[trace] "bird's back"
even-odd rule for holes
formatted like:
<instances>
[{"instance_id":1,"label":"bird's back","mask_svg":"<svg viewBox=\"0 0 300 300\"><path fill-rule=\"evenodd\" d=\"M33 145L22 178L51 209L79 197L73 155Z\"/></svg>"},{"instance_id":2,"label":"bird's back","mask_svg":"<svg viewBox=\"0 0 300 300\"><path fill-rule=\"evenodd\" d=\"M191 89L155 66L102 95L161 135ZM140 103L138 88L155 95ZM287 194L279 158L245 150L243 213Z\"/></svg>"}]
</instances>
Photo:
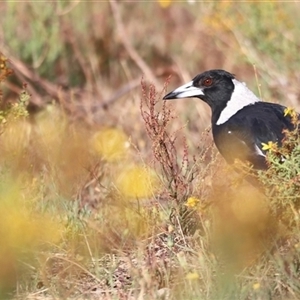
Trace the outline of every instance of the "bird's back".
<instances>
[{"instance_id":1,"label":"bird's back","mask_svg":"<svg viewBox=\"0 0 300 300\"><path fill-rule=\"evenodd\" d=\"M280 145L284 136L283 129L293 130L294 126L291 121L291 116L284 116L285 107L278 104L263 102L258 102L256 103L245 107L233 116L223 124L219 125L213 125L213 133L215 142L218 149L228 162L231 163L236 159L247 160L253 164L255 168L262 169L266 169L265 155L265 151L262 150L262 143L268 143L269 141L276 142Z\"/></svg>"}]
</instances>

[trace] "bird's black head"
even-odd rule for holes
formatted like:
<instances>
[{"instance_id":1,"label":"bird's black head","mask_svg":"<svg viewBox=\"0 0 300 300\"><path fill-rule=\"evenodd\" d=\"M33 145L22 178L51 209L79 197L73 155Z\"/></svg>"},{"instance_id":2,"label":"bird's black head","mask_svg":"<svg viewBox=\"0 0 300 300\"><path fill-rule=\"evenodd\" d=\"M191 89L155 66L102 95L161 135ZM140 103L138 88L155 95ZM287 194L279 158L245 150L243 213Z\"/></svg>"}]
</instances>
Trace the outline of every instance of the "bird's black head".
<instances>
[{"instance_id":1,"label":"bird's black head","mask_svg":"<svg viewBox=\"0 0 300 300\"><path fill-rule=\"evenodd\" d=\"M212 111L212 125L220 125L224 123L244 107L248 106L260 101L246 86L245 84L235 79L234 75L223 70L210 70L198 75L190 82L181 86L163 97L163 100L172 99L196 97L201 99L209 105Z\"/></svg>"},{"instance_id":2,"label":"bird's black head","mask_svg":"<svg viewBox=\"0 0 300 300\"><path fill-rule=\"evenodd\" d=\"M213 112L216 110L222 110L230 99L232 94L234 90L234 75L226 71L222 70L211 70L200 74L193 78L193 80L184 85L181 86L164 96L164 100L195 97L199 98L208 104L211 108Z\"/></svg>"}]
</instances>

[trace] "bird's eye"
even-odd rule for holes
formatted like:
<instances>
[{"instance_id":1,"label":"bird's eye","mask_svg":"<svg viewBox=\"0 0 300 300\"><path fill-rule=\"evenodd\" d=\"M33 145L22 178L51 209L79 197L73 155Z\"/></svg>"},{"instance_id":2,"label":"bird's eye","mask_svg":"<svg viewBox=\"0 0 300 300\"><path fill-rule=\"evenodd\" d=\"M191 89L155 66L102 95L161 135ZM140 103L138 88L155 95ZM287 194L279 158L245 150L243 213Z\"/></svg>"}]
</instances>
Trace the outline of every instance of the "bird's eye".
<instances>
[{"instance_id":1,"label":"bird's eye","mask_svg":"<svg viewBox=\"0 0 300 300\"><path fill-rule=\"evenodd\" d=\"M213 81L213 79L211 78L207 78L203 80L203 85L207 87L212 85Z\"/></svg>"}]
</instances>

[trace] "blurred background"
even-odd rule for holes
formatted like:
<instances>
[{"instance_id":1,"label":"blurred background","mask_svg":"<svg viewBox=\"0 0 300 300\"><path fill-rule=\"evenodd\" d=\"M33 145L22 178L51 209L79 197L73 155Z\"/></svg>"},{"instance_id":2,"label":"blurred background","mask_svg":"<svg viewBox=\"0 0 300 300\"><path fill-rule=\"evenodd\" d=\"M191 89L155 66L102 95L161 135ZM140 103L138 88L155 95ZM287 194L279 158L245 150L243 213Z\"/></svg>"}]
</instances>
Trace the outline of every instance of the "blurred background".
<instances>
[{"instance_id":1,"label":"blurred background","mask_svg":"<svg viewBox=\"0 0 300 300\"><path fill-rule=\"evenodd\" d=\"M132 125L138 126L139 116L140 82L142 78L153 83L159 92L167 78L171 76L169 89L189 80L197 74L209 69L218 68L224 69L235 74L241 81L245 81L254 91L267 101L281 102L287 105L299 106L299 43L298 39L300 28L298 23L300 11L298 2L284 3L279 1L265 2L254 1L249 3L224 1L203 2L199 1L170 1L128 1L124 2L110 1L96 2L74 1L52 1L46 4L27 1L23 3L4 1L0 3L1 15L1 24L0 41L3 54L9 58L15 73L5 84L4 98L7 102L19 93L24 82L28 83L28 90L31 95L30 104L32 111L41 109L54 100L60 103L74 117L89 123L104 124L124 127L128 134L133 131ZM205 126L209 124L209 111L206 106L198 101L183 101L178 104L181 117L190 119L190 126ZM127 122L130 118L133 122Z\"/></svg>"},{"instance_id":2,"label":"blurred background","mask_svg":"<svg viewBox=\"0 0 300 300\"><path fill-rule=\"evenodd\" d=\"M265 261L253 266L237 286L233 283L236 270L241 271L261 248L257 245L269 232L264 231L272 221L256 192L240 191L234 194L213 190L213 183L227 181L227 175L219 169L222 159L215 156L210 133L210 109L199 100L170 101L167 130L175 134L177 154L173 162L182 158L187 171L181 182L182 194L176 200L190 209L196 208L201 222L201 237L191 241L184 235L179 221L173 222L178 209L165 204L173 202L170 178L155 163L158 153L147 135L150 123L145 121L143 99L156 99L158 108L163 109L162 95L208 69L224 69L234 74L265 101L277 102L300 110L300 3L276 1L176 1L168 0L146 1L57 1L0 1L1 26L0 30L1 78L0 135L0 207L6 217L0 219L1 244L0 257L0 300L17 296L22 299L66 299L71 296L97 291L96 299L133 299L147 291L152 299L165 299L170 291L175 299L226 299L235 299L230 292L243 293L245 299L278 299L290 291L293 296L299 289L293 261L299 235L293 239L295 252L285 260L273 260L271 266ZM231 259L229 274L218 267L211 242ZM188 166L187 148L191 157L198 156L196 184L188 188L194 177ZM210 200L220 199L233 201L233 206L218 202L210 213L205 210ZM176 269L170 276L166 258L175 261ZM147 96L149 83L155 86L155 94ZM282 277L272 278L283 269L288 269ZM136 207L137 199L149 200ZM7 67L14 73L6 78ZM292 278L292 284L286 288L286 282ZM100 290L109 289L105 297ZM263 223L259 230L254 226ZM162 243L161 236L167 237Z\"/></svg>"}]
</instances>

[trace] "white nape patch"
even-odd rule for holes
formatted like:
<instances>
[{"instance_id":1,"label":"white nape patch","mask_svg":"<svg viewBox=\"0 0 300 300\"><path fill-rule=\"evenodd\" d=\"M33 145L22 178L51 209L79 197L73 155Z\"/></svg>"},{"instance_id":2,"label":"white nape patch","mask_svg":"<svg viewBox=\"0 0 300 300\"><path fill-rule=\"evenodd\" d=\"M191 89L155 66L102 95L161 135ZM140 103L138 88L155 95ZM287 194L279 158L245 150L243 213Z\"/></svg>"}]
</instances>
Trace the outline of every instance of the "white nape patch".
<instances>
[{"instance_id":1,"label":"white nape patch","mask_svg":"<svg viewBox=\"0 0 300 300\"><path fill-rule=\"evenodd\" d=\"M253 92L249 90L245 84L235 79L231 80L233 81L235 87L230 100L228 102L226 106L221 113L218 120L217 119L216 125L220 125L224 123L228 120L240 110L246 106L253 104L257 102L261 101Z\"/></svg>"},{"instance_id":2,"label":"white nape patch","mask_svg":"<svg viewBox=\"0 0 300 300\"><path fill-rule=\"evenodd\" d=\"M172 92L172 93L176 94L176 98L184 98L195 97L200 95L204 95L203 91L201 89L194 86L193 85L193 81L191 81L179 87Z\"/></svg>"}]
</instances>

